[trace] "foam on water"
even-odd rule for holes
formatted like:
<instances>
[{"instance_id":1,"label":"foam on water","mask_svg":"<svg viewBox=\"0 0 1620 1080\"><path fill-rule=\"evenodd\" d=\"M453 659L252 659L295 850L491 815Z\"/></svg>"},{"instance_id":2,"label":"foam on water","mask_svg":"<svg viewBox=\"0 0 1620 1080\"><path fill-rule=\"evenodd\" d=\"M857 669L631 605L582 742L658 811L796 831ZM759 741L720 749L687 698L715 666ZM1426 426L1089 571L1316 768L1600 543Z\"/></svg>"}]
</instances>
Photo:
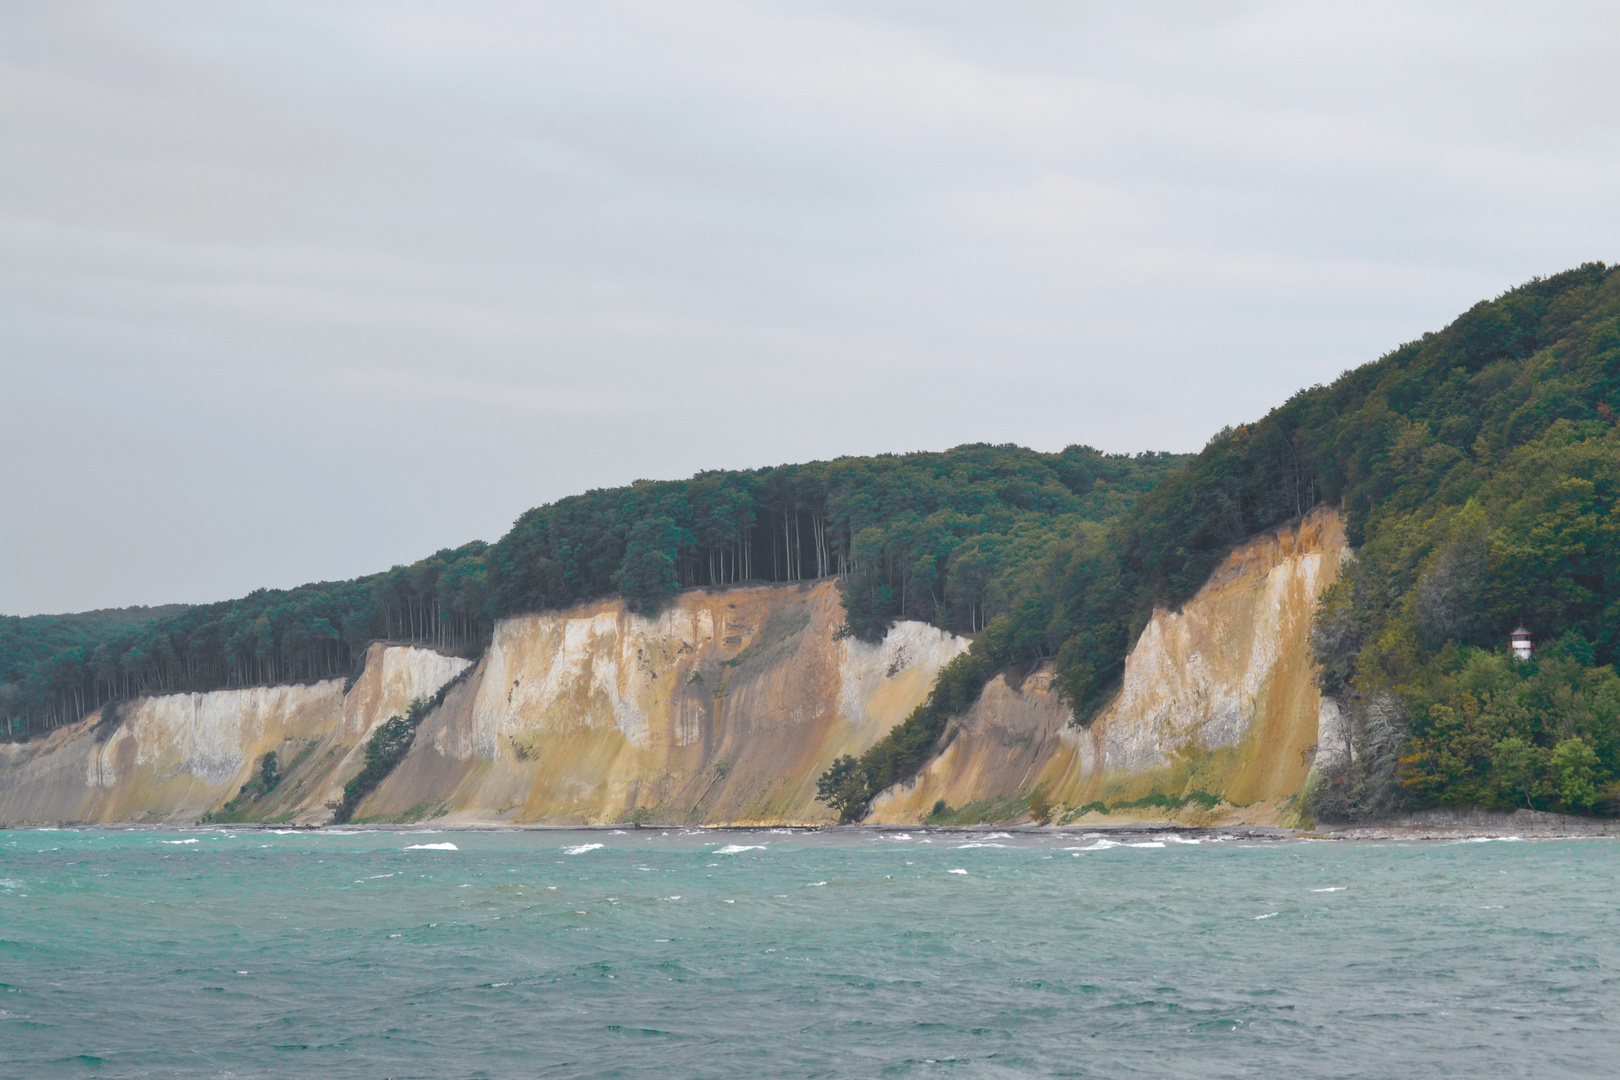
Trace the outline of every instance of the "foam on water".
<instances>
[{"instance_id":1,"label":"foam on water","mask_svg":"<svg viewBox=\"0 0 1620 1080\"><path fill-rule=\"evenodd\" d=\"M603 848L605 845L601 843L587 843L564 848L563 853L570 855L578 855Z\"/></svg>"},{"instance_id":2,"label":"foam on water","mask_svg":"<svg viewBox=\"0 0 1620 1080\"><path fill-rule=\"evenodd\" d=\"M756 845L746 845L730 844L715 851L714 854L719 855L724 855L737 854L752 850L766 850L766 845L762 844Z\"/></svg>"},{"instance_id":3,"label":"foam on water","mask_svg":"<svg viewBox=\"0 0 1620 1080\"><path fill-rule=\"evenodd\" d=\"M451 851L459 850L456 844L451 842L443 842L441 843L434 843L407 845L403 850L428 850Z\"/></svg>"}]
</instances>

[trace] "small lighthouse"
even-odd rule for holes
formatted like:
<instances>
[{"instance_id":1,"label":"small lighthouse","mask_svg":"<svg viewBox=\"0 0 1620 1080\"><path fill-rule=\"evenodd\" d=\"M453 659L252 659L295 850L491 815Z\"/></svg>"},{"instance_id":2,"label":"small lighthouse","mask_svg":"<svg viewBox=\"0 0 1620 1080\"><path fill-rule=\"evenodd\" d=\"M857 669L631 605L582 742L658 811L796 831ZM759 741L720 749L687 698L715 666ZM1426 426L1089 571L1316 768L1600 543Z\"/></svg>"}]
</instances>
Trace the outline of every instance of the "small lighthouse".
<instances>
[{"instance_id":1,"label":"small lighthouse","mask_svg":"<svg viewBox=\"0 0 1620 1080\"><path fill-rule=\"evenodd\" d=\"M1530 632L1521 624L1512 632L1510 637L1512 650L1516 659L1527 660L1531 658L1533 650L1532 638Z\"/></svg>"}]
</instances>

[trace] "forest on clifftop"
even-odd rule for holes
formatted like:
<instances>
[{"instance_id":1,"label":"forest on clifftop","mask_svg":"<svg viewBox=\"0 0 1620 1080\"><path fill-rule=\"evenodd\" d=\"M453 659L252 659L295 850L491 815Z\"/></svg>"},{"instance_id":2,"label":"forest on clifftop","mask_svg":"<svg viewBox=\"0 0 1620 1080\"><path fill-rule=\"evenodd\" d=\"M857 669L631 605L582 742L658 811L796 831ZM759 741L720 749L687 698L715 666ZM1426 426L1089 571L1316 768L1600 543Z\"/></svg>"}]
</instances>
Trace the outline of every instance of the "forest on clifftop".
<instances>
[{"instance_id":1,"label":"forest on clifftop","mask_svg":"<svg viewBox=\"0 0 1620 1080\"><path fill-rule=\"evenodd\" d=\"M352 673L373 640L418 642L471 655L481 650L495 618L619 594L643 610L654 610L679 589L841 577L851 632L874 639L896 618L920 619L969 635L1022 594L1044 553L1119 516L1184 458L1171 454L1109 455L1079 445L1051 455L1013 446L969 445L944 452L862 457L761 469L707 472L682 481L649 481L577 495L528 511L496 545L474 542L389 571L347 581L257 591L240 599L203 605L131 610L114 619L92 615L0 617L0 734L25 738L74 721L106 703L146 695L342 677Z\"/></svg>"}]
</instances>

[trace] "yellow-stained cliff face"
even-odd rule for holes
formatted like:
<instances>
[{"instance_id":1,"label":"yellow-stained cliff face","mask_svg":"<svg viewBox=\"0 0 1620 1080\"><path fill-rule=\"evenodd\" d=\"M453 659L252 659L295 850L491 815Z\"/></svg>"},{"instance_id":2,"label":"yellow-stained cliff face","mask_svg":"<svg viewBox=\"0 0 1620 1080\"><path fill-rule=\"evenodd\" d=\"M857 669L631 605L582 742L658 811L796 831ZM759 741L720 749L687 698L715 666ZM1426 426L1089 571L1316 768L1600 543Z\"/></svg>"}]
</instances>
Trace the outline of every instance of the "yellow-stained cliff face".
<instances>
[{"instance_id":1,"label":"yellow-stained cliff face","mask_svg":"<svg viewBox=\"0 0 1620 1080\"><path fill-rule=\"evenodd\" d=\"M1317 598L1336 578L1348 551L1340 516L1323 508L1293 526L1253 539L1231 554L1180 612L1157 611L1129 655L1120 694L1087 730L1071 726L1067 709L1050 690L1050 671L1037 670L1016 687L998 676L978 704L958 721L950 744L917 780L887 792L874 803L874 820L917 821L941 798L953 809L975 803L1010 814L1012 803L1040 787L1069 821L1087 804L1131 802L1158 794L1178 800L1196 793L1218 796L1222 802L1208 812L1195 800L1176 811L1152 805L1084 816L1100 822L1172 817L1190 821L1294 824L1324 715L1308 638Z\"/></svg>"},{"instance_id":2,"label":"yellow-stained cliff face","mask_svg":"<svg viewBox=\"0 0 1620 1080\"><path fill-rule=\"evenodd\" d=\"M405 709L415 696L431 696L469 662L418 648L374 645L368 654L364 674L346 696L342 680L141 698L125 705L106 724L99 713L32 743L0 745L0 825L90 823L192 823L218 811L243 788L265 753L276 752L285 780L266 798L241 809L244 819L322 822L332 817L325 803L341 796L342 783L359 768L355 750L376 724Z\"/></svg>"},{"instance_id":3,"label":"yellow-stained cliff face","mask_svg":"<svg viewBox=\"0 0 1620 1080\"><path fill-rule=\"evenodd\" d=\"M501 621L479 669L424 723L406 760L360 808L356 819L577 823L647 820L700 823L827 822L831 814L814 800L816 779L836 755L864 751L923 701L939 669L968 643L923 623L899 623L878 646L836 637L844 615L834 582L683 592L657 618L644 618L615 600Z\"/></svg>"}]
</instances>

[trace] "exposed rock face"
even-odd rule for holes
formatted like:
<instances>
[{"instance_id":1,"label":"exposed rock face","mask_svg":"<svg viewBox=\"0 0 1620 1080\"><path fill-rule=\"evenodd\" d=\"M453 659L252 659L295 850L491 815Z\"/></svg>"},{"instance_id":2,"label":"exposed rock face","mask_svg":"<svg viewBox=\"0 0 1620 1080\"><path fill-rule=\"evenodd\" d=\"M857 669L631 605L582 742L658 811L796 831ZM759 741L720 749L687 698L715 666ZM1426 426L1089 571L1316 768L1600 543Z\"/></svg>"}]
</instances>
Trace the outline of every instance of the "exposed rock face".
<instances>
[{"instance_id":1,"label":"exposed rock face","mask_svg":"<svg viewBox=\"0 0 1620 1080\"><path fill-rule=\"evenodd\" d=\"M831 821L830 811L814 801L816 779L837 755L862 753L923 701L938 672L968 642L922 623L900 623L877 646L837 637L844 616L835 583L688 591L651 619L614 600L500 621L484 658L424 721L404 762L358 807L357 820L592 823L642 819L666 822L763 824ZM941 799L954 808L978 805L989 818L1014 817L1037 786L1070 818L1088 804L1206 793L1223 801L1213 813L1184 807L1190 819L1292 824L1322 727L1329 744L1335 714L1319 698L1308 638L1316 600L1348 555L1339 516L1325 509L1236 550L1180 612L1157 611L1129 656L1119 697L1085 730L1074 727L1046 668L997 676L970 712L951 723L946 747L916 779L877 798L872 821L916 823ZM364 741L376 725L447 684L469 664L425 649L373 646L362 677L346 695L338 682L150 698L124 707L116 724L88 720L35 743L0 746L0 824L79 822L192 822L223 811L268 752L276 752L285 778L273 791L226 816L263 821L324 822L362 761ZM1113 811L1098 821L1167 816L1164 807Z\"/></svg>"},{"instance_id":2,"label":"exposed rock face","mask_svg":"<svg viewBox=\"0 0 1620 1080\"><path fill-rule=\"evenodd\" d=\"M757 823L831 820L830 812L814 801L816 779L836 755L862 752L922 702L939 669L968 643L923 623L900 623L877 646L835 637L844 617L836 587L831 581L800 587L748 587L683 593L654 620L631 612L618 600L500 622L479 670L424 724L406 760L359 809L358 817L518 822L612 822L647 814L659 821Z\"/></svg>"},{"instance_id":3,"label":"exposed rock face","mask_svg":"<svg viewBox=\"0 0 1620 1080\"><path fill-rule=\"evenodd\" d=\"M965 715L952 722L945 749L911 782L894 786L875 799L870 821L886 823L911 823L923 819L939 799L956 809L981 804L989 817L999 817L998 808L1014 814L1022 807L1006 805L1031 793L1051 761L1068 750L1064 737L1072 715L1069 708L1050 687L1053 672L1045 665L1021 680L1010 681L1006 674L998 675L987 685L978 702Z\"/></svg>"},{"instance_id":4,"label":"exposed rock face","mask_svg":"<svg viewBox=\"0 0 1620 1080\"><path fill-rule=\"evenodd\" d=\"M879 820L916 821L941 797L952 807L1011 800L1041 786L1061 811L1097 802L1119 803L1158 793L1176 799L1198 792L1220 797L1226 805L1210 816L1188 806L1183 818L1292 825L1317 750L1319 720L1331 725L1335 714L1320 698L1308 637L1317 599L1335 580L1349 553L1339 515L1321 508L1298 523L1253 539L1232 553L1180 612L1156 611L1127 659L1121 692L1087 730L1068 724L1068 712L1050 691L1050 673L1038 670L1015 689L998 676L977 706L958 722L956 737L917 781L885 793L873 810ZM1096 817L1098 821L1167 816L1164 807L1146 807Z\"/></svg>"},{"instance_id":5,"label":"exposed rock face","mask_svg":"<svg viewBox=\"0 0 1620 1080\"><path fill-rule=\"evenodd\" d=\"M414 697L432 695L469 662L418 648L375 645L369 652L364 673L346 696L342 680L143 698L123 706L106 724L99 713L34 743L0 745L0 824L115 823L190 823L222 808L254 773L263 754L276 752L284 779L269 796L246 810L256 820L326 821L332 815L324 803L341 796L341 784L359 768L356 750L375 725L406 709Z\"/></svg>"}]
</instances>

